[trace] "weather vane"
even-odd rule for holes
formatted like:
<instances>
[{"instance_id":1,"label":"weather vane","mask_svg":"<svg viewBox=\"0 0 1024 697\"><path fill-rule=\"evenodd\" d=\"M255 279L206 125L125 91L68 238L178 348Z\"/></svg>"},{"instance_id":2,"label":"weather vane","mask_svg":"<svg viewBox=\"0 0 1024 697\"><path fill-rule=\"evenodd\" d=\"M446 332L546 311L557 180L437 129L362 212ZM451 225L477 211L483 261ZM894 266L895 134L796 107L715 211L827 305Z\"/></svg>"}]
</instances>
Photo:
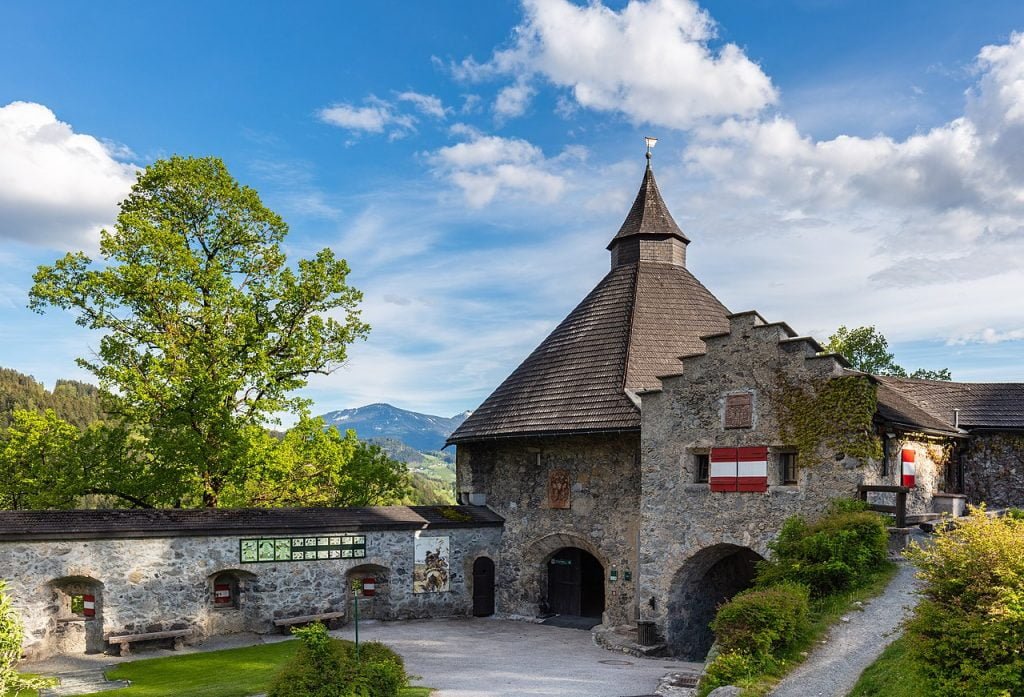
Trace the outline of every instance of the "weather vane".
<instances>
[{"instance_id":1,"label":"weather vane","mask_svg":"<svg viewBox=\"0 0 1024 697\"><path fill-rule=\"evenodd\" d=\"M647 150L646 153L646 157L649 161L651 159L652 155L651 151L656 144L658 140L658 138L648 136L644 138Z\"/></svg>"}]
</instances>

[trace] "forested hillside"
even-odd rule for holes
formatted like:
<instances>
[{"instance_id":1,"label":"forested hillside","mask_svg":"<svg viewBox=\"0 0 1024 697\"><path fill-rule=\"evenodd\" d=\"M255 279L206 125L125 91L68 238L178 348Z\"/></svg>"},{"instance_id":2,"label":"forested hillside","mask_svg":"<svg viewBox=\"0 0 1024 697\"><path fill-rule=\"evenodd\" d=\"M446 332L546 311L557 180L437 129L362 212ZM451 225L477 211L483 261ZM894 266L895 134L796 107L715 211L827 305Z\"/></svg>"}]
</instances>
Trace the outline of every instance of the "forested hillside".
<instances>
[{"instance_id":1,"label":"forested hillside","mask_svg":"<svg viewBox=\"0 0 1024 697\"><path fill-rule=\"evenodd\" d=\"M163 505L189 505L185 502L163 502L148 495L150 487L141 476L146 470L131 458L109 448L112 439L101 435L106 432L95 428L104 419L98 387L74 380L58 380L52 391L32 377L8 368L0 368L0 470L8 484L0 494L0 507L17 508L86 506ZM347 479L302 466L304 489L297 490L295 478L257 468L251 474L249 485L228 505L341 505L366 503L353 493L334 491ZM413 506L452 503L451 473L440 463L441 478L429 471L414 471L407 474L408 492L399 498L382 499L383 503L405 503ZM354 467L369 468L363 475L387 479L396 469L384 465L388 456L371 443L354 448L342 429L339 440L324 442L333 446L342 470ZM15 411L27 411L40 416L16 424ZM320 447L313 456L327 463L332 449ZM264 500L254 492L276 491L281 501ZM46 481L45 491L32 492L32 482ZM288 443L285 433L276 433L272 441ZM301 460L311 455L297 451L288 457ZM53 415L43 417L49 409ZM275 476L286 481L274 481Z\"/></svg>"},{"instance_id":2,"label":"forested hillside","mask_svg":"<svg viewBox=\"0 0 1024 697\"><path fill-rule=\"evenodd\" d=\"M8 427L11 423L14 409L26 409L38 411L53 409L60 418L80 428L85 427L101 418L101 411L99 391L95 386L74 380L58 380L51 392L32 377L8 368L0 368L0 429Z\"/></svg>"}]
</instances>

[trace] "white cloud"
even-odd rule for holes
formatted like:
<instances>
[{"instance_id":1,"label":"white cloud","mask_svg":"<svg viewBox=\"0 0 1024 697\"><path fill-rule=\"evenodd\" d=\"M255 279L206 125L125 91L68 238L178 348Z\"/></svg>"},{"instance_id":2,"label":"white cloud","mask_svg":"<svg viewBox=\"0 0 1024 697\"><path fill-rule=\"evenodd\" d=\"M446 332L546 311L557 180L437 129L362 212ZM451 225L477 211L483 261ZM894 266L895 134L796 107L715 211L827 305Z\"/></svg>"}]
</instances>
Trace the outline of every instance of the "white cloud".
<instances>
[{"instance_id":1,"label":"white cloud","mask_svg":"<svg viewBox=\"0 0 1024 697\"><path fill-rule=\"evenodd\" d=\"M738 46L728 43L714 50L709 43L715 38L715 22L693 0L632 0L619 13L597 2L582 6L563 0L525 0L525 20L515 28L512 47L495 51L489 62L479 63L469 57L451 68L456 79L479 81L502 75L517 75L517 85L525 85L527 77L537 75L557 86L570 89L574 98L582 107L622 113L632 121L686 129L705 120L731 116L753 116L776 101L776 91L769 78ZM514 105L524 102L513 100L516 85L502 91L499 100Z\"/></svg>"},{"instance_id":2,"label":"white cloud","mask_svg":"<svg viewBox=\"0 0 1024 697\"><path fill-rule=\"evenodd\" d=\"M963 115L906 138L841 136L823 141L807 137L789 118L733 119L696 128L684 157L690 179L703 179L710 193L692 199L690 209L729 262L753 269L749 288L732 281L732 288L762 299L778 317L804 317L811 329L825 333L839 324L876 324L893 340L943 339L960 343L1020 340L1019 309L1013 300L1024 286L1024 35L1014 34L1007 44L982 48L976 64L976 83L968 92Z\"/></svg>"},{"instance_id":3,"label":"white cloud","mask_svg":"<svg viewBox=\"0 0 1024 697\"><path fill-rule=\"evenodd\" d=\"M402 138L415 130L416 119L411 115L398 112L392 103L372 95L366 98L366 105L360 107L345 103L337 103L319 110L316 115L324 123L342 128L355 133L382 133L387 130L390 139Z\"/></svg>"},{"instance_id":4,"label":"white cloud","mask_svg":"<svg viewBox=\"0 0 1024 697\"><path fill-rule=\"evenodd\" d=\"M507 194L538 203L550 203L559 199L567 188L566 164L585 158L586 150L578 147L570 147L554 158L547 158L538 147L522 139L485 135L463 124L457 124L451 129L454 134L464 136L469 139L450 146L442 147L426 157L437 173L460 189L467 203L475 209L490 204L498 195Z\"/></svg>"},{"instance_id":5,"label":"white cloud","mask_svg":"<svg viewBox=\"0 0 1024 697\"><path fill-rule=\"evenodd\" d=\"M445 119L449 110L445 108L440 98L433 95L427 95L411 91L407 91L397 95L397 100L411 103L417 109L424 114L439 119Z\"/></svg>"},{"instance_id":6,"label":"white cloud","mask_svg":"<svg viewBox=\"0 0 1024 697\"><path fill-rule=\"evenodd\" d=\"M494 106L494 112L501 119L511 118L521 116L526 110L536 91L525 81L521 80L504 88L498 93Z\"/></svg>"},{"instance_id":7,"label":"white cloud","mask_svg":"<svg viewBox=\"0 0 1024 697\"><path fill-rule=\"evenodd\" d=\"M399 105L407 103L420 113L435 119L444 120L450 111L437 96L410 91L397 93L393 102L370 95L364 100L365 106L358 106L347 103L337 103L319 110L316 115L321 122L345 129L352 133L368 133L379 134L387 131L389 139L393 140L404 137L416 131L416 126L419 121L413 114L402 112Z\"/></svg>"},{"instance_id":8,"label":"white cloud","mask_svg":"<svg viewBox=\"0 0 1024 697\"><path fill-rule=\"evenodd\" d=\"M53 112L41 103L13 102L0 108L0 239L16 240L57 249L96 249L100 228L113 223L117 214L117 205L128 193L135 178L136 166L119 160L117 154L120 148L114 148L93 136L74 132L71 125L58 120Z\"/></svg>"}]
</instances>

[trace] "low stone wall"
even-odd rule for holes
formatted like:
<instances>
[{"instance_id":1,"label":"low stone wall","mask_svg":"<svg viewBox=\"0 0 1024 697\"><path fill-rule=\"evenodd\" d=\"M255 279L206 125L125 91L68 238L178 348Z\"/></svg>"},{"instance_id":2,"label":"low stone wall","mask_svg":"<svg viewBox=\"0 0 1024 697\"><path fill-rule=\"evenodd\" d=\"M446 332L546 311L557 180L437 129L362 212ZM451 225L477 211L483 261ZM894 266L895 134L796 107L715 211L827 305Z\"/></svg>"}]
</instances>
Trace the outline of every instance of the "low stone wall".
<instances>
[{"instance_id":1,"label":"low stone wall","mask_svg":"<svg viewBox=\"0 0 1024 697\"><path fill-rule=\"evenodd\" d=\"M0 572L26 625L26 653L35 658L62 652L103 650L103 636L191 628L194 640L212 634L244 631L273 632L275 619L337 611L351 613L352 597L348 589L352 577L373 576L377 582L376 597L361 600L361 614L386 620L471 614L472 608L472 564L483 555L497 561L501 527L428 529L337 533L326 529L320 535L365 535L366 558L241 563L240 536L196 536L135 539L95 539L60 541L13 541L0 543ZM449 591L413 593L414 552L416 536L449 539ZM214 578L230 582L233 598L224 608L214 605ZM87 617L69 605L71 597L92 598L94 616Z\"/></svg>"}]
</instances>

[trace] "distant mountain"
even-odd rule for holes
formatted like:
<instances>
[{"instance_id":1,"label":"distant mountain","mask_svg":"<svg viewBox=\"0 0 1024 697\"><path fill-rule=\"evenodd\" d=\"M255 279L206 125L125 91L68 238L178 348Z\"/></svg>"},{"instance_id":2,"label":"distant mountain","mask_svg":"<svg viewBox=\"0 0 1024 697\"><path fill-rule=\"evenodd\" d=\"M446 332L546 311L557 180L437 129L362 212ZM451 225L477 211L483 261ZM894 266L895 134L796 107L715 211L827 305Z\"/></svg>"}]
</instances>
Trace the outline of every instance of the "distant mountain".
<instances>
[{"instance_id":1,"label":"distant mountain","mask_svg":"<svg viewBox=\"0 0 1024 697\"><path fill-rule=\"evenodd\" d=\"M323 415L325 422L336 427L340 430L353 429L361 440L395 439L418 451L425 452L436 452L442 449L448 436L470 415L469 411L448 418L409 411L386 404L380 403L356 408L330 412Z\"/></svg>"}]
</instances>

